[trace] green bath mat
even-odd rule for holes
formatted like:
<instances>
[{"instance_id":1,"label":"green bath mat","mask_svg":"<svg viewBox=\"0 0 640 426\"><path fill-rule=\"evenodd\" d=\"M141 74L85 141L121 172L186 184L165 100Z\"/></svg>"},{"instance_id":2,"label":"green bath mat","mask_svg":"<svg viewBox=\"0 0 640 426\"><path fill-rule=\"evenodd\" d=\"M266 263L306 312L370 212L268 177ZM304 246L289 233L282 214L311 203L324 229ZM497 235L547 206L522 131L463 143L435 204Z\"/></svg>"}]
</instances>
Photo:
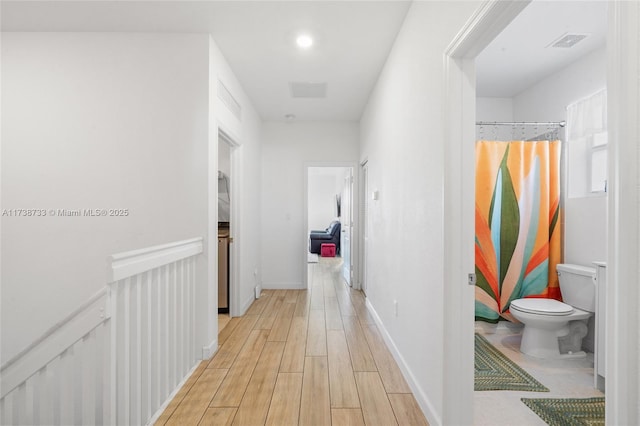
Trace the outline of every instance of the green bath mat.
<instances>
[{"instance_id":1,"label":"green bath mat","mask_svg":"<svg viewBox=\"0 0 640 426\"><path fill-rule=\"evenodd\" d=\"M475 380L474 391L502 390L548 392L550 390L544 386L503 354L487 341L482 335L475 334Z\"/></svg>"},{"instance_id":2,"label":"green bath mat","mask_svg":"<svg viewBox=\"0 0 640 426\"><path fill-rule=\"evenodd\" d=\"M595 397L597 398L575 399L537 399L521 398L522 402L525 404L541 418L551 426L605 426L605 397Z\"/></svg>"}]
</instances>

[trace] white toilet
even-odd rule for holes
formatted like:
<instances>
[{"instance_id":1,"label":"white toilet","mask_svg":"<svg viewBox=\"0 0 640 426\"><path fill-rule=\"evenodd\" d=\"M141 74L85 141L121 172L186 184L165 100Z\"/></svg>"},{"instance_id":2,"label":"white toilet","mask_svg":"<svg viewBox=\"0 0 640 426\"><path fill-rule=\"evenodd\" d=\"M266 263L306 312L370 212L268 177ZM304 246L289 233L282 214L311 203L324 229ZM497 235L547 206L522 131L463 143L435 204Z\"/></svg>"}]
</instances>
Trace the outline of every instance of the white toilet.
<instances>
[{"instance_id":1,"label":"white toilet","mask_svg":"<svg viewBox=\"0 0 640 426\"><path fill-rule=\"evenodd\" d=\"M510 311L514 318L525 324L520 349L525 354L540 358L551 359L585 357L585 353L579 350L582 339L587 333L586 321L595 311L595 269L571 264L557 264L557 270L561 293L565 303L553 299L527 298L513 300L510 305ZM560 349L559 338L565 342L573 341L577 349L561 355Z\"/></svg>"}]
</instances>

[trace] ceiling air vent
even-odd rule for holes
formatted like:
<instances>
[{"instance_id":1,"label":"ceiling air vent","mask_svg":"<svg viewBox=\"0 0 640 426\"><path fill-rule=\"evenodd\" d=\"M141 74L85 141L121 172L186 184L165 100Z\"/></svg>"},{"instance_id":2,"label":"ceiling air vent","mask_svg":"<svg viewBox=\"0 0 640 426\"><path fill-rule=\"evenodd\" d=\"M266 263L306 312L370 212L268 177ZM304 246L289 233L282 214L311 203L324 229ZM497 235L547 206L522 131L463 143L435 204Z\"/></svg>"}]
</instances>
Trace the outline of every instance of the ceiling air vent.
<instances>
[{"instance_id":1,"label":"ceiling air vent","mask_svg":"<svg viewBox=\"0 0 640 426\"><path fill-rule=\"evenodd\" d=\"M561 48L570 48L572 47L590 35L588 34L577 34L566 33L551 43L548 47Z\"/></svg>"},{"instance_id":2,"label":"ceiling air vent","mask_svg":"<svg viewBox=\"0 0 640 426\"><path fill-rule=\"evenodd\" d=\"M290 90L292 98L326 98L327 83L319 83L297 82L289 82Z\"/></svg>"}]
</instances>

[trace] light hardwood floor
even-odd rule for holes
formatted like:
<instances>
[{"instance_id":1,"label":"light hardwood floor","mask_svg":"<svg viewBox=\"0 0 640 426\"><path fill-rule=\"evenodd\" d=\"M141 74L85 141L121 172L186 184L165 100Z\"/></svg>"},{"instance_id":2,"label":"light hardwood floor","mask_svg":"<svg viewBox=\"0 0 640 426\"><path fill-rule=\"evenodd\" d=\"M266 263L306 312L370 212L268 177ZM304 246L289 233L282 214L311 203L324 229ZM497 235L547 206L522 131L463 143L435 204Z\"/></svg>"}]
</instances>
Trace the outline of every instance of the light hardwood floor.
<instances>
[{"instance_id":1,"label":"light hardwood floor","mask_svg":"<svg viewBox=\"0 0 640 426\"><path fill-rule=\"evenodd\" d=\"M305 426L328 425L340 426L355 425L428 425L366 307L363 293L348 288L340 277L340 260L336 258L320 258L319 263L309 265L309 290L265 290L243 317L232 318L219 333L219 350L213 358L200 364L157 421L155 425L300 425Z\"/></svg>"}]
</instances>

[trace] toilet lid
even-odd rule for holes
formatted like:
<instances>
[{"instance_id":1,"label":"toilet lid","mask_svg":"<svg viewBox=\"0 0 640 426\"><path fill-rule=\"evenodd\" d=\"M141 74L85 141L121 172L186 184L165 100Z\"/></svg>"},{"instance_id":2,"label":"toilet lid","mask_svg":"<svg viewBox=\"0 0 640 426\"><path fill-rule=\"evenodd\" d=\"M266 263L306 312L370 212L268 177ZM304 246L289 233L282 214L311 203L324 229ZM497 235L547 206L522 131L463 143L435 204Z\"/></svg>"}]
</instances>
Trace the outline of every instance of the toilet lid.
<instances>
[{"instance_id":1,"label":"toilet lid","mask_svg":"<svg viewBox=\"0 0 640 426\"><path fill-rule=\"evenodd\" d=\"M553 299L535 298L527 298L514 300L510 303L510 307L523 312L549 315L570 315L573 311L573 307L569 305Z\"/></svg>"}]
</instances>

